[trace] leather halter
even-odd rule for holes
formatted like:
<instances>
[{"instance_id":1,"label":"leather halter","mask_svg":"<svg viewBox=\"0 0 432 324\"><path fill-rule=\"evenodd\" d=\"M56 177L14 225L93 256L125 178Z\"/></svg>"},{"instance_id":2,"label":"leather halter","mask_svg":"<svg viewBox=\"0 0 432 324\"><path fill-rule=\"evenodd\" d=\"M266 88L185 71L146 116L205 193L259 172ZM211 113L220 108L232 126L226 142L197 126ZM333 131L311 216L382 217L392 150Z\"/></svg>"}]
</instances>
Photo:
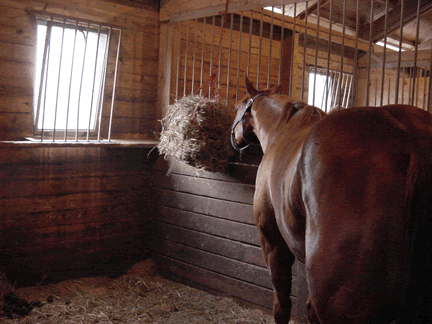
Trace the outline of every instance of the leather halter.
<instances>
[{"instance_id":1,"label":"leather halter","mask_svg":"<svg viewBox=\"0 0 432 324\"><path fill-rule=\"evenodd\" d=\"M244 136L243 131L244 133L244 128L246 121L246 113L250 113L253 104L256 99L262 96L266 96L269 94L267 93L260 93L251 98L250 98L245 107L243 112L239 117L234 120L231 130L231 144L234 149L241 152L247 148L252 145L257 145L259 144L252 143L247 141ZM241 122L242 122L242 138L243 140L247 145L241 148L237 145L235 137L235 130L236 126Z\"/></svg>"}]
</instances>

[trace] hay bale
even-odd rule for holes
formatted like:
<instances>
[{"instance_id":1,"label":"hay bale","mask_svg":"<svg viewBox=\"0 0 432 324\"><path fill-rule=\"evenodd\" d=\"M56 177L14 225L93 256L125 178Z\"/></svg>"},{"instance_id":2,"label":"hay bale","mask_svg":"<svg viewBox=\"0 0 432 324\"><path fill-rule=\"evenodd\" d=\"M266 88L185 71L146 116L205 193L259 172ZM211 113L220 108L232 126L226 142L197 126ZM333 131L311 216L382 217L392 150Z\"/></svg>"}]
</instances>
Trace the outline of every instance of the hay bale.
<instances>
[{"instance_id":1,"label":"hay bale","mask_svg":"<svg viewBox=\"0 0 432 324\"><path fill-rule=\"evenodd\" d=\"M218 99L211 99L200 96L190 95L175 101L175 103L169 106L166 116L161 120L162 130L158 147L160 154L165 156L165 158L174 157L183 163L188 164L202 170L214 172L226 170L229 159L233 154L229 140L232 117L229 113L225 104L220 103Z\"/></svg>"}]
</instances>

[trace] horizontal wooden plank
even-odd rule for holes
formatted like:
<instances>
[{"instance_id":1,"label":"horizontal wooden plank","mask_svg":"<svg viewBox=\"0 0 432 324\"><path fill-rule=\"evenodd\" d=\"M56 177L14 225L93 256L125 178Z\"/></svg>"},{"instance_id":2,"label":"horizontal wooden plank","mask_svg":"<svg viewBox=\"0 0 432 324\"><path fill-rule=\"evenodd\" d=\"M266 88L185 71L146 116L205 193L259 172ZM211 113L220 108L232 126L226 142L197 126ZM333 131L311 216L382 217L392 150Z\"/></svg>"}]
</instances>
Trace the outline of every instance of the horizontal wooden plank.
<instances>
[{"instance_id":1,"label":"horizontal wooden plank","mask_svg":"<svg viewBox=\"0 0 432 324\"><path fill-rule=\"evenodd\" d=\"M142 190L131 191L124 192L102 192L82 193L53 196L45 196L25 197L0 199L0 216L15 214L29 214L43 212L57 211L80 208L90 208L98 206L102 206L122 204L129 204L138 206L142 206L146 204L146 199L142 199L144 195Z\"/></svg>"},{"instance_id":2,"label":"horizontal wooden plank","mask_svg":"<svg viewBox=\"0 0 432 324\"><path fill-rule=\"evenodd\" d=\"M129 233L129 235L135 237L144 234L146 225L145 218L139 219L118 219L114 221L91 222L93 223L84 222L72 225L52 226L34 230L15 232L10 232L5 229L1 229L0 245L0 249L4 251L17 249L29 253L43 253L50 249L61 245L65 247L77 244L84 240L86 241L90 240L96 243L99 238L104 237L114 237L120 233Z\"/></svg>"},{"instance_id":3,"label":"horizontal wooden plank","mask_svg":"<svg viewBox=\"0 0 432 324\"><path fill-rule=\"evenodd\" d=\"M150 219L153 209L151 197L142 196L143 206L132 204L123 204L120 199L117 205L111 205L80 208L68 209L34 213L30 214L26 213L18 214L3 214L0 223L0 227L7 230L9 232L34 231L40 228L62 226L66 226L86 222L90 223L95 222L106 222L109 215L109 222L115 222L121 219L131 219L144 220Z\"/></svg>"},{"instance_id":4,"label":"horizontal wooden plank","mask_svg":"<svg viewBox=\"0 0 432 324\"><path fill-rule=\"evenodd\" d=\"M205 197L200 197L195 195L160 189L156 189L155 193L158 204L165 206L207 215L215 216L221 218L249 224L254 224L253 208L251 205L228 201Z\"/></svg>"},{"instance_id":5,"label":"horizontal wooden plank","mask_svg":"<svg viewBox=\"0 0 432 324\"><path fill-rule=\"evenodd\" d=\"M45 179L72 178L79 177L94 177L132 175L143 178L143 183L149 186L151 185L149 176L153 176L149 161L138 162L132 162L128 161L122 162L117 161L113 162L109 162L94 163L90 162L78 163L46 164L37 165L15 164L10 164L3 168L0 168L0 178L4 179L7 181L15 180L36 179L40 180Z\"/></svg>"},{"instance_id":6,"label":"horizontal wooden plank","mask_svg":"<svg viewBox=\"0 0 432 324\"><path fill-rule=\"evenodd\" d=\"M254 185L257 171L257 167L244 164L230 164L227 173L213 172L208 172L199 170L193 167L180 162L173 158L167 161L160 157L156 162L154 168L155 171L163 172L167 174L178 174L185 175L207 179L211 179L230 182L244 183L245 184Z\"/></svg>"},{"instance_id":7,"label":"horizontal wooden plank","mask_svg":"<svg viewBox=\"0 0 432 324\"><path fill-rule=\"evenodd\" d=\"M197 230L191 230L176 226L164 223L155 220L151 223L152 233L153 235L158 237L185 245L205 251L213 253L244 262L263 267L266 267L260 248L255 246L204 233Z\"/></svg>"},{"instance_id":8,"label":"horizontal wooden plank","mask_svg":"<svg viewBox=\"0 0 432 324\"><path fill-rule=\"evenodd\" d=\"M260 267L225 257L176 243L166 240L160 239L153 237L151 244L152 250L161 255L196 266L247 282L263 287L272 289L271 279L266 268Z\"/></svg>"},{"instance_id":9,"label":"horizontal wooden plank","mask_svg":"<svg viewBox=\"0 0 432 324\"><path fill-rule=\"evenodd\" d=\"M185 228L237 241L258 246L260 246L260 243L258 231L255 225L239 223L228 220L181 210L158 205L157 208L157 217L155 220Z\"/></svg>"},{"instance_id":10,"label":"horizontal wooden plank","mask_svg":"<svg viewBox=\"0 0 432 324\"><path fill-rule=\"evenodd\" d=\"M236 183L232 183L209 179L205 179L175 174L168 176L163 173L156 173L154 182L156 187L163 189L168 189L181 192L192 193L202 196L210 197L249 204L253 204L254 186Z\"/></svg>"},{"instance_id":11,"label":"horizontal wooden plank","mask_svg":"<svg viewBox=\"0 0 432 324\"><path fill-rule=\"evenodd\" d=\"M3 187L0 193L0 199L6 198L40 196L42 194L47 196L74 193L81 193L114 191L140 190L149 187L149 183L151 175L141 175L139 176L135 175L108 176L96 177L69 177L49 179L39 179L13 180L4 180Z\"/></svg>"},{"instance_id":12,"label":"horizontal wooden plank","mask_svg":"<svg viewBox=\"0 0 432 324\"><path fill-rule=\"evenodd\" d=\"M254 304L268 308L272 308L273 298L273 291L269 289L261 287L238 280L182 262L156 254L152 254L152 259L156 262L158 267L164 274L182 278L190 281L210 288L225 294L227 294Z\"/></svg>"},{"instance_id":13,"label":"horizontal wooden plank","mask_svg":"<svg viewBox=\"0 0 432 324\"><path fill-rule=\"evenodd\" d=\"M0 151L0 164L40 164L79 163L105 163L117 161L135 163L138 165L148 163L154 163L147 158L151 149L145 148L112 148L102 145L97 147L75 146L71 147L12 147L2 148Z\"/></svg>"}]
</instances>

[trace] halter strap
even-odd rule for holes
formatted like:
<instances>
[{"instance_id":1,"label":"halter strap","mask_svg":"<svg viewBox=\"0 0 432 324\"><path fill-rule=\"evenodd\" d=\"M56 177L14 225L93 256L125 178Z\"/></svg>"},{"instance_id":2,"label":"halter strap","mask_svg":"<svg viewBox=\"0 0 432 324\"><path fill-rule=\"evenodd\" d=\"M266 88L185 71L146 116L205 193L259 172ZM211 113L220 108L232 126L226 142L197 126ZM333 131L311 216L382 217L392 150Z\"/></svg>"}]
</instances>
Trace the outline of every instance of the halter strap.
<instances>
[{"instance_id":1,"label":"halter strap","mask_svg":"<svg viewBox=\"0 0 432 324\"><path fill-rule=\"evenodd\" d=\"M251 145L256 145L256 144L248 142L245 138L243 134L245 122L245 117L246 113L250 112L253 104L256 99L262 96L266 96L269 94L267 93L260 93L249 99L245 107L243 112L239 117L234 120L231 130L231 143L233 147L236 151L241 151L245 149ZM241 121L242 123L242 134L243 142L244 140L247 144L247 145L241 148L238 146L235 140L235 136L234 131L236 127Z\"/></svg>"}]
</instances>

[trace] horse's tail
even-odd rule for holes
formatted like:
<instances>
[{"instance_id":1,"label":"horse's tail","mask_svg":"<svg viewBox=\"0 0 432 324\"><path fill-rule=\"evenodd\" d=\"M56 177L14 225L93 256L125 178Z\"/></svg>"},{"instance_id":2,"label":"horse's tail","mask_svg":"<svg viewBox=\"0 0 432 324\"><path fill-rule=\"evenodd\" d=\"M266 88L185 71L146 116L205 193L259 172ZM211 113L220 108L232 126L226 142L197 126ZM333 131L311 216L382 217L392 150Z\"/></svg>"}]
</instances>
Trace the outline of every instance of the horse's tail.
<instances>
[{"instance_id":1,"label":"horse's tail","mask_svg":"<svg viewBox=\"0 0 432 324\"><path fill-rule=\"evenodd\" d=\"M404 286L401 292L404 292L403 301L403 305L400 309L402 313L400 319L402 323L432 323L432 296L428 296L432 293L432 223L432 189L432 154L427 150L420 150L424 152L410 152L410 160L407 172L406 195L407 217L408 217L404 243L407 248L406 252L404 278L403 277Z\"/></svg>"}]
</instances>

